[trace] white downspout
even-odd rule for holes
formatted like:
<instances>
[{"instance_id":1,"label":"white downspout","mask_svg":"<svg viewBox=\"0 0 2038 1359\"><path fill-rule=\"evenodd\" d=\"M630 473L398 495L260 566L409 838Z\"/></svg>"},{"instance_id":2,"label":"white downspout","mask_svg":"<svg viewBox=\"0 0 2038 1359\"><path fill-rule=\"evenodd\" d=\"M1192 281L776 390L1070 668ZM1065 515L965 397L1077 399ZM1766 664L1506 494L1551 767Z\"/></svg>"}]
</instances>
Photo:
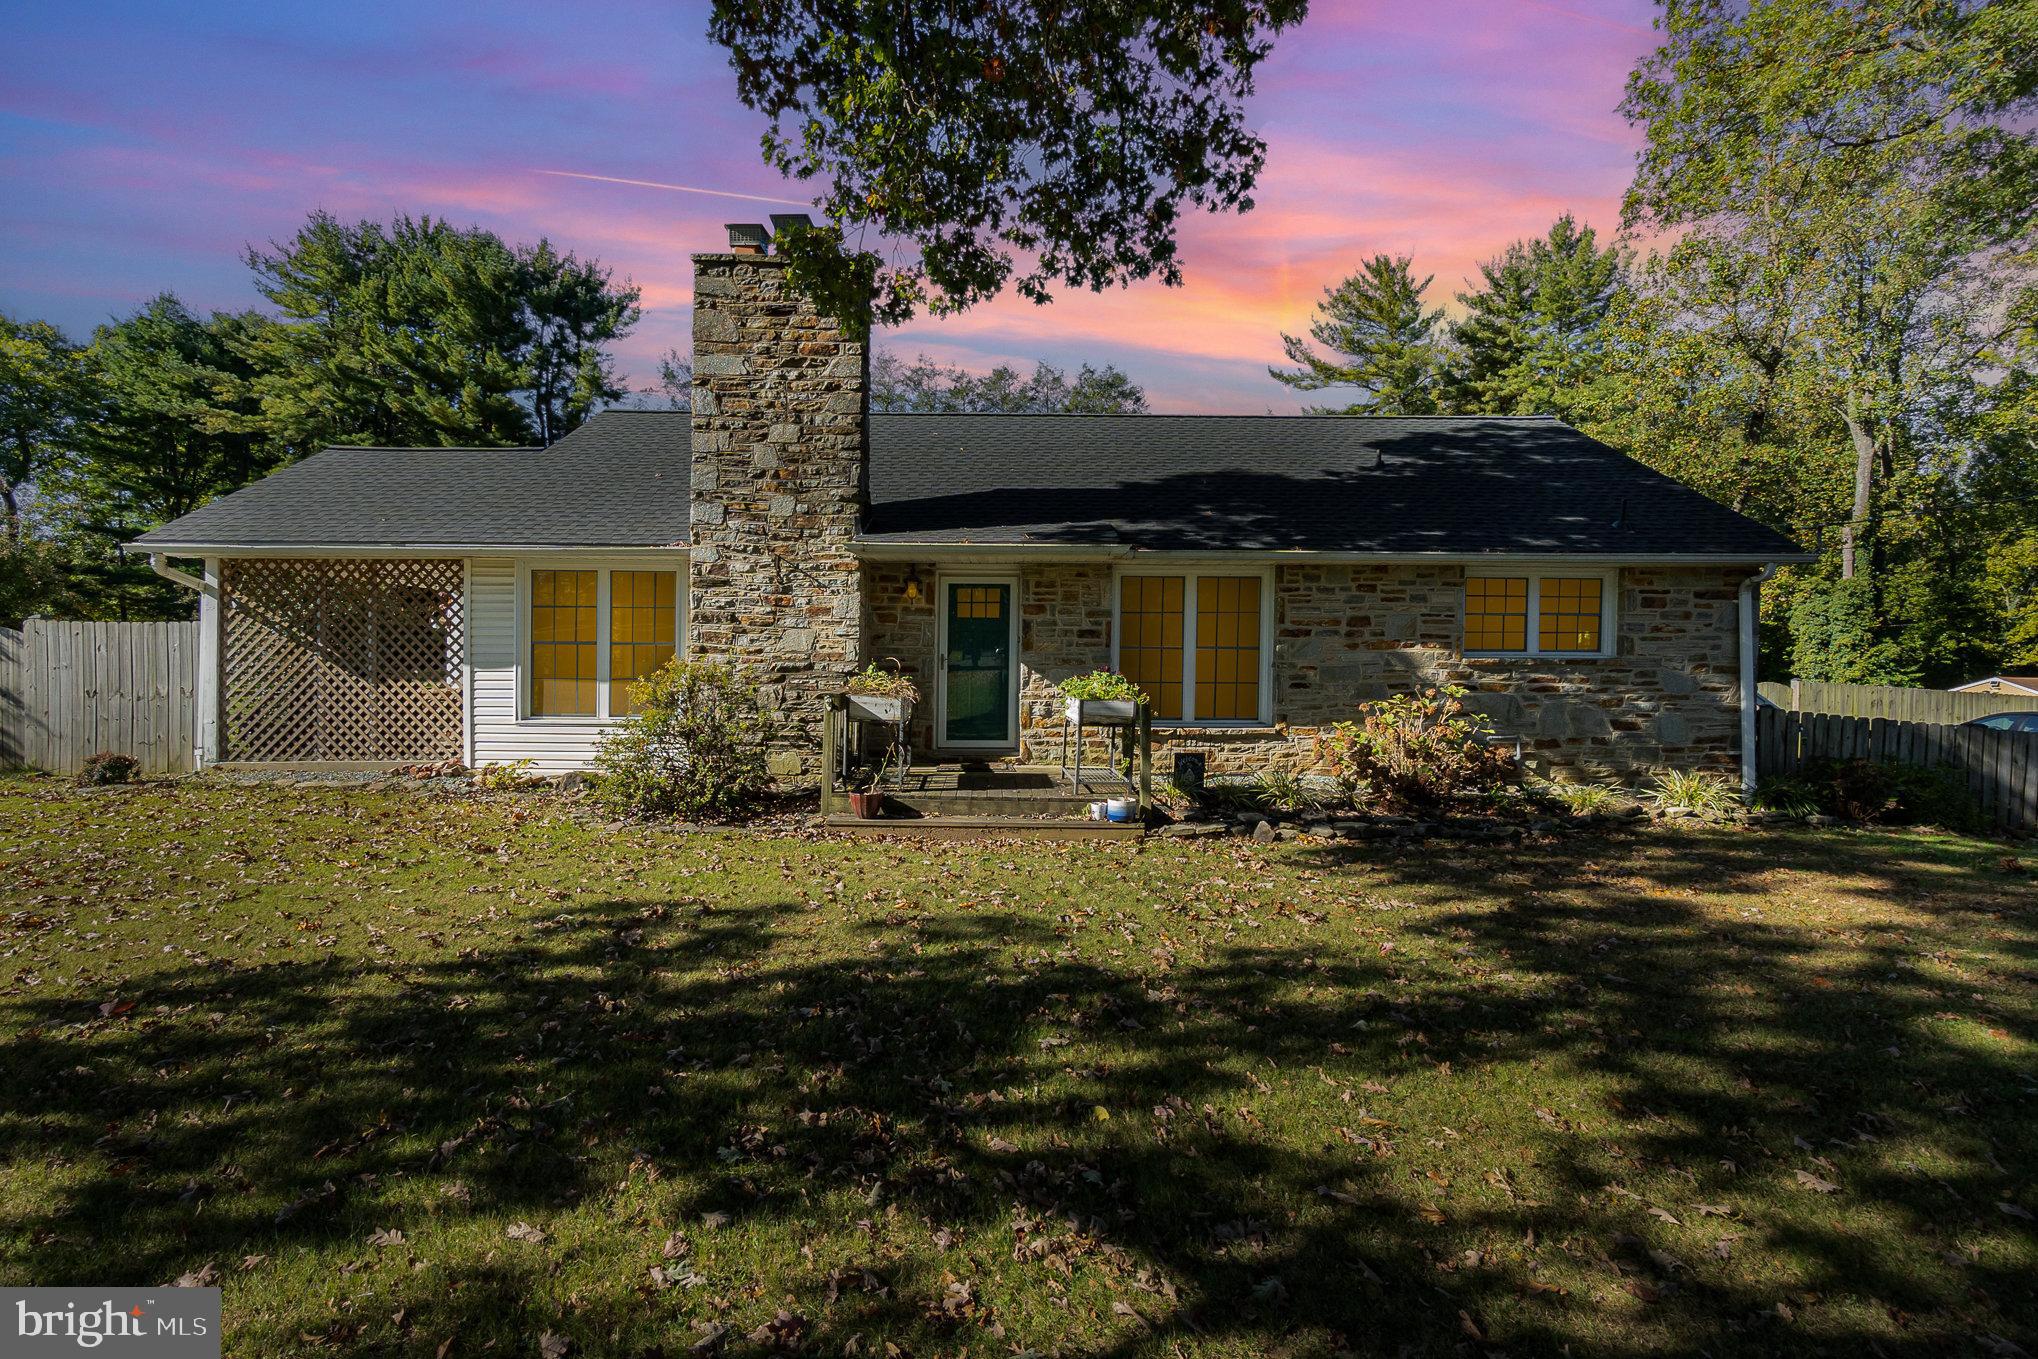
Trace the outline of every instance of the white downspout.
<instances>
[{"instance_id":1,"label":"white downspout","mask_svg":"<svg viewBox=\"0 0 2038 1359\"><path fill-rule=\"evenodd\" d=\"M1740 587L1738 607L1742 790L1745 799L1752 801L1756 791L1758 775L1757 724L1758 698L1757 690L1758 620L1760 587L1774 577L1779 568L1778 563L1768 563L1756 574L1747 578Z\"/></svg>"},{"instance_id":2,"label":"white downspout","mask_svg":"<svg viewBox=\"0 0 2038 1359\"><path fill-rule=\"evenodd\" d=\"M199 594L200 651L198 665L196 730L192 733L194 766L203 770L219 761L218 659L219 655L219 564L216 558L204 558L205 578L169 566L166 554L152 552L147 556L151 570L160 577Z\"/></svg>"},{"instance_id":3,"label":"white downspout","mask_svg":"<svg viewBox=\"0 0 2038 1359\"><path fill-rule=\"evenodd\" d=\"M159 576L183 587L197 592L202 595L216 597L217 589L214 584L167 565L168 557L162 553L149 553L148 560L151 570Z\"/></svg>"}]
</instances>

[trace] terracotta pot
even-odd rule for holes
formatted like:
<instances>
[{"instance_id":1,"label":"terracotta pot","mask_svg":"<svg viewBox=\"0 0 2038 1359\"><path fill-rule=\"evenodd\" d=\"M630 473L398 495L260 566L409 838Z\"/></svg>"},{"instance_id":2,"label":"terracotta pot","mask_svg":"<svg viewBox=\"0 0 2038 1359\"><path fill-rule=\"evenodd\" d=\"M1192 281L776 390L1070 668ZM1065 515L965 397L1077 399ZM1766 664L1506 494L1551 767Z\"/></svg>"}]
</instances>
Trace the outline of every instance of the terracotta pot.
<instances>
[{"instance_id":1,"label":"terracotta pot","mask_svg":"<svg viewBox=\"0 0 2038 1359\"><path fill-rule=\"evenodd\" d=\"M883 791L874 790L862 792L853 792L849 794L852 813L855 817L862 819L877 819L882 817L886 795Z\"/></svg>"}]
</instances>

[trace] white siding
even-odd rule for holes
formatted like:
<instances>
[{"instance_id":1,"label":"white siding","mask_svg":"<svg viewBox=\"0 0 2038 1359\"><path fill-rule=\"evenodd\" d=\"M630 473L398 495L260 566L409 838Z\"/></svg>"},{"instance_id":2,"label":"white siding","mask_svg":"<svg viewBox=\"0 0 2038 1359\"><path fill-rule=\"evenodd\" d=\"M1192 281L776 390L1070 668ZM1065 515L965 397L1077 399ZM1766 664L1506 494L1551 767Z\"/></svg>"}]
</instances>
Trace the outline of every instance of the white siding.
<instances>
[{"instance_id":1,"label":"white siding","mask_svg":"<svg viewBox=\"0 0 2038 1359\"><path fill-rule=\"evenodd\" d=\"M520 699L518 672L522 659L519 599L520 560L507 558L479 558L469 561L467 627L472 723L472 764L476 766L532 759L536 772L555 773L591 767L598 738L611 724L588 719L519 719ZM522 566L594 565L598 562L580 554L571 559L521 558ZM674 554L656 564L680 571L684 591L684 555ZM629 561L617 560L617 566L649 565L639 556Z\"/></svg>"}]
</instances>

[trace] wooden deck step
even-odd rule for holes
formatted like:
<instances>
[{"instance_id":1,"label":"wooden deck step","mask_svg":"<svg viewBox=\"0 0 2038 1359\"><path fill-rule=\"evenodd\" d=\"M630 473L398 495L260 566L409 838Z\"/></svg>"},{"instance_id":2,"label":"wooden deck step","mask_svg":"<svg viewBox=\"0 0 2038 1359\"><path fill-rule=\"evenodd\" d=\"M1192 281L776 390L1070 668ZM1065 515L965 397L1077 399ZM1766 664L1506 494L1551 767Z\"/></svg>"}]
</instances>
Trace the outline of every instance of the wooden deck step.
<instances>
[{"instance_id":1,"label":"wooden deck step","mask_svg":"<svg viewBox=\"0 0 2038 1359\"><path fill-rule=\"evenodd\" d=\"M1144 825L1072 819L1032 818L1008 816L945 815L868 819L833 813L824 819L828 830L860 835L939 839L974 839L1010 837L1098 840L1137 839L1145 835Z\"/></svg>"}]
</instances>

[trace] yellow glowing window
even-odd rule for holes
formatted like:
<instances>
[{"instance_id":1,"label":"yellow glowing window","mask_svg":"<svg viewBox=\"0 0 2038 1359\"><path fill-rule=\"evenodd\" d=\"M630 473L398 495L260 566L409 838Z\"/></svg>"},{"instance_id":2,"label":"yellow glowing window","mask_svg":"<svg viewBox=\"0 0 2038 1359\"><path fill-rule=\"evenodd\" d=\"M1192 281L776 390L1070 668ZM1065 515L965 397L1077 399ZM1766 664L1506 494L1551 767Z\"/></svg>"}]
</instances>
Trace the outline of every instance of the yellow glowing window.
<instances>
[{"instance_id":1,"label":"yellow glowing window","mask_svg":"<svg viewBox=\"0 0 2038 1359\"><path fill-rule=\"evenodd\" d=\"M597 657L597 571L532 571L530 706L533 716L591 716L596 714Z\"/></svg>"},{"instance_id":2,"label":"yellow glowing window","mask_svg":"<svg viewBox=\"0 0 2038 1359\"><path fill-rule=\"evenodd\" d=\"M1196 653L1195 717L1202 720L1257 720L1260 712L1260 686L1261 580L1257 577L1203 577L1197 578L1196 613L1197 644Z\"/></svg>"},{"instance_id":3,"label":"yellow glowing window","mask_svg":"<svg viewBox=\"0 0 2038 1359\"><path fill-rule=\"evenodd\" d=\"M1538 649L1546 653L1598 652L1601 648L1602 580L1595 578L1573 579L1548 577L1539 581Z\"/></svg>"},{"instance_id":4,"label":"yellow glowing window","mask_svg":"<svg viewBox=\"0 0 2038 1359\"><path fill-rule=\"evenodd\" d=\"M954 592L954 618L999 619L1003 614L1003 604L1006 588L999 586L957 586Z\"/></svg>"},{"instance_id":5,"label":"yellow glowing window","mask_svg":"<svg viewBox=\"0 0 2038 1359\"><path fill-rule=\"evenodd\" d=\"M1182 577L1125 576L1120 582L1119 669L1149 697L1154 718L1179 721L1183 716L1185 581Z\"/></svg>"},{"instance_id":6,"label":"yellow glowing window","mask_svg":"<svg viewBox=\"0 0 2038 1359\"><path fill-rule=\"evenodd\" d=\"M1508 577L1468 577L1466 581L1465 634L1466 651L1521 651L1527 648L1528 579Z\"/></svg>"},{"instance_id":7,"label":"yellow glowing window","mask_svg":"<svg viewBox=\"0 0 2038 1359\"><path fill-rule=\"evenodd\" d=\"M633 684L662 668L675 656L676 573L665 571L616 571L610 575L609 636L609 715L622 716L634 710L629 693Z\"/></svg>"}]
</instances>

